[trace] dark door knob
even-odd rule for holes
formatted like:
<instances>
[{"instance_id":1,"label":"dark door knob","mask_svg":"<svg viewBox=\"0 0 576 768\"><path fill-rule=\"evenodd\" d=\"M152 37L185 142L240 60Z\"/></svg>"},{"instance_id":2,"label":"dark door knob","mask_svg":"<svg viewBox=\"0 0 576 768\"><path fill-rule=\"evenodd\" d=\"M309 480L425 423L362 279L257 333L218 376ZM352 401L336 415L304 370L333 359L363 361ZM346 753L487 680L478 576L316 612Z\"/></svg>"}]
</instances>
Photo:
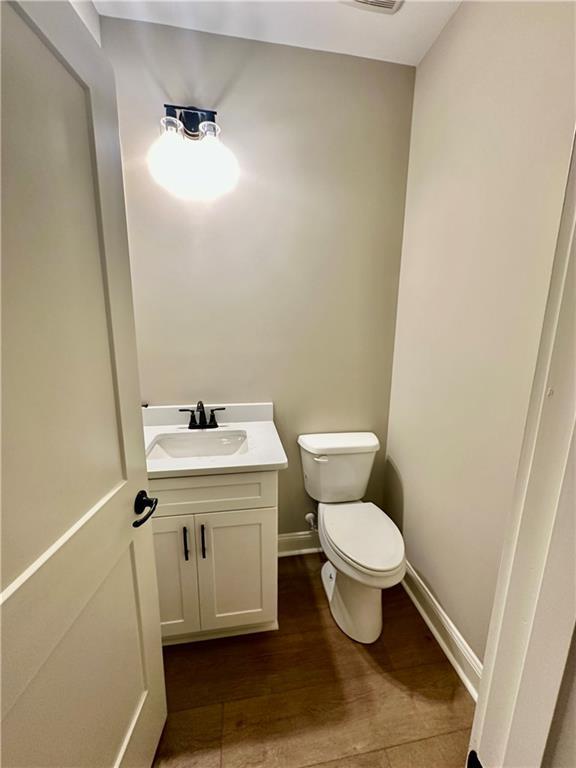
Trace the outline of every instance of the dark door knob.
<instances>
[{"instance_id":1,"label":"dark door knob","mask_svg":"<svg viewBox=\"0 0 576 768\"><path fill-rule=\"evenodd\" d=\"M132 523L135 528L139 527L149 520L153 514L158 504L158 499L149 497L148 496L146 490L140 490L137 494L134 501L134 512L137 516L143 514L146 509L149 508L148 513L142 518Z\"/></svg>"}]
</instances>

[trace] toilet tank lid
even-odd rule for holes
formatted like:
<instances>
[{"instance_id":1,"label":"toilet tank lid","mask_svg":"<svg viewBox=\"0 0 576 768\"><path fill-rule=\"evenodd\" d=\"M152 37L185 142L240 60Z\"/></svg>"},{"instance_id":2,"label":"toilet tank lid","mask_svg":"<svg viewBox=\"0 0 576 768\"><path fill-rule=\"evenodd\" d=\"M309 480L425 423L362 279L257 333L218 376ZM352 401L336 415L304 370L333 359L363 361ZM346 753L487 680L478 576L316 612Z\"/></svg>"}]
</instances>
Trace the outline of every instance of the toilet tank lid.
<instances>
[{"instance_id":1,"label":"toilet tank lid","mask_svg":"<svg viewBox=\"0 0 576 768\"><path fill-rule=\"evenodd\" d=\"M347 432L345 433L322 433L302 435L298 436L298 443L302 448L308 452L316 455L339 454L365 453L378 451L380 447L379 441L375 434L370 432Z\"/></svg>"}]
</instances>

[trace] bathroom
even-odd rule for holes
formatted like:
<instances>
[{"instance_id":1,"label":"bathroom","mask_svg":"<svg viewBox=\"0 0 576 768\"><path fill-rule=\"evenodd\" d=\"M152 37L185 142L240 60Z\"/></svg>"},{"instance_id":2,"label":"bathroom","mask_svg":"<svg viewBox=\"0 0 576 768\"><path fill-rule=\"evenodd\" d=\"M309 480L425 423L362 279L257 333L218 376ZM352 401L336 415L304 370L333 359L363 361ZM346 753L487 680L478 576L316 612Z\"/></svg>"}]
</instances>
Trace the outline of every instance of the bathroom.
<instances>
[{"instance_id":1,"label":"bathroom","mask_svg":"<svg viewBox=\"0 0 576 768\"><path fill-rule=\"evenodd\" d=\"M148 767L165 768L465 768L576 768L574 627L576 619L574 503L574 269L576 66L576 2L339 1L2 2L2 765L6 768Z\"/></svg>"}]
</instances>

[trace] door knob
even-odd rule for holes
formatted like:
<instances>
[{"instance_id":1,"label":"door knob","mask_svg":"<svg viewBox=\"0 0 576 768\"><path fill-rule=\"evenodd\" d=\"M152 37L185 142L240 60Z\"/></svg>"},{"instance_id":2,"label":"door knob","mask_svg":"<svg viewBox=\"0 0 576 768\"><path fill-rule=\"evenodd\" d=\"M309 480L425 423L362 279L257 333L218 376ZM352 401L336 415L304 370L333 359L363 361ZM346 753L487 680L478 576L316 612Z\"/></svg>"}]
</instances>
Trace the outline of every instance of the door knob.
<instances>
[{"instance_id":1,"label":"door knob","mask_svg":"<svg viewBox=\"0 0 576 768\"><path fill-rule=\"evenodd\" d=\"M134 512L136 515L140 515L149 507L149 512L142 518L132 523L135 528L139 527L150 519L157 507L159 499L148 497L146 490L140 490L137 494L134 501Z\"/></svg>"}]
</instances>

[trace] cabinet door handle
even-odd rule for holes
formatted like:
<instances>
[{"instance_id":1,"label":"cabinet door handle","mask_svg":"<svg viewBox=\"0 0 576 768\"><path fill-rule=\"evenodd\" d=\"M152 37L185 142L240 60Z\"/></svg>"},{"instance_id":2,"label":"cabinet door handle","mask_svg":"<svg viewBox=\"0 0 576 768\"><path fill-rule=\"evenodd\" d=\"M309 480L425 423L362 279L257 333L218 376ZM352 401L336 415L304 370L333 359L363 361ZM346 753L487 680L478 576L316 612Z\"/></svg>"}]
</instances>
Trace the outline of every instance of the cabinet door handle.
<instances>
[{"instance_id":1,"label":"cabinet door handle","mask_svg":"<svg viewBox=\"0 0 576 768\"><path fill-rule=\"evenodd\" d=\"M206 551L205 530L205 525L201 523L201 548L202 558L206 560Z\"/></svg>"},{"instance_id":2,"label":"cabinet door handle","mask_svg":"<svg viewBox=\"0 0 576 768\"><path fill-rule=\"evenodd\" d=\"M183 529L183 536L184 556L186 561L190 560L189 559L189 553L190 555L188 540L188 530L186 526L184 526Z\"/></svg>"}]
</instances>

